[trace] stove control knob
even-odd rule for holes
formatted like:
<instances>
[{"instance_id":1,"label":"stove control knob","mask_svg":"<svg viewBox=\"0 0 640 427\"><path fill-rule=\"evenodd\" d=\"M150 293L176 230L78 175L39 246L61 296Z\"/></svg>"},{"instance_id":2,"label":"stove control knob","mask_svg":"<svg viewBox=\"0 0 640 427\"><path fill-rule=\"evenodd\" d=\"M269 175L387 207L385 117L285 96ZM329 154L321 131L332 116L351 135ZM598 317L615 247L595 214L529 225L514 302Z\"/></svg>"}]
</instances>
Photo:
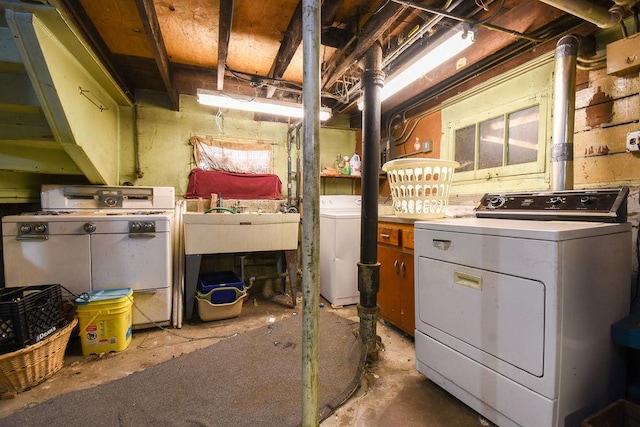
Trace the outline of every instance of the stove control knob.
<instances>
[{"instance_id":1,"label":"stove control knob","mask_svg":"<svg viewBox=\"0 0 640 427\"><path fill-rule=\"evenodd\" d=\"M96 225L92 223L85 223L83 227L84 231L88 233L94 233L96 230Z\"/></svg>"},{"instance_id":2,"label":"stove control knob","mask_svg":"<svg viewBox=\"0 0 640 427\"><path fill-rule=\"evenodd\" d=\"M32 227L30 224L24 223L19 225L19 233L22 234L27 234L31 232L32 231Z\"/></svg>"},{"instance_id":3,"label":"stove control knob","mask_svg":"<svg viewBox=\"0 0 640 427\"><path fill-rule=\"evenodd\" d=\"M146 222L143 224L143 228L145 232L155 232L155 223L153 222Z\"/></svg>"},{"instance_id":4,"label":"stove control knob","mask_svg":"<svg viewBox=\"0 0 640 427\"><path fill-rule=\"evenodd\" d=\"M131 222L129 227L129 231L132 232L138 232L142 231L142 225L141 223L136 221L137 222Z\"/></svg>"},{"instance_id":5,"label":"stove control knob","mask_svg":"<svg viewBox=\"0 0 640 427\"><path fill-rule=\"evenodd\" d=\"M47 230L47 224L43 223L39 223L34 226L34 232L41 234L45 233Z\"/></svg>"},{"instance_id":6,"label":"stove control knob","mask_svg":"<svg viewBox=\"0 0 640 427\"><path fill-rule=\"evenodd\" d=\"M561 197L552 197L548 200L550 204L555 206L561 204L565 202L565 199Z\"/></svg>"},{"instance_id":7,"label":"stove control knob","mask_svg":"<svg viewBox=\"0 0 640 427\"><path fill-rule=\"evenodd\" d=\"M502 197L492 197L488 202L488 207L492 208L496 208L500 207L504 205L506 200Z\"/></svg>"},{"instance_id":8,"label":"stove control knob","mask_svg":"<svg viewBox=\"0 0 640 427\"><path fill-rule=\"evenodd\" d=\"M581 196L580 203L583 205L587 205L592 203L593 201L593 199L591 197L587 196L583 196L582 198Z\"/></svg>"}]
</instances>

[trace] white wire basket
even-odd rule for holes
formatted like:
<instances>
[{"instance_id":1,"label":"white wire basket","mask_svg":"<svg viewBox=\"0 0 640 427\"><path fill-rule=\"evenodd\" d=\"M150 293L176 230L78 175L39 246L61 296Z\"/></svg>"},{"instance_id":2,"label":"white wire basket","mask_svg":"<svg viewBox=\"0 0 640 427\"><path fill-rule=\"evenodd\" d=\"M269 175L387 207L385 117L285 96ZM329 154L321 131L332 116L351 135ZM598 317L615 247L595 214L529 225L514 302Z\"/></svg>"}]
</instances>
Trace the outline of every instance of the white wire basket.
<instances>
[{"instance_id":1,"label":"white wire basket","mask_svg":"<svg viewBox=\"0 0 640 427\"><path fill-rule=\"evenodd\" d=\"M396 216L404 218L423 219L441 218L445 216L453 174L459 163L454 161L428 158L398 159L387 162L381 167L387 174L393 201L393 208Z\"/></svg>"}]
</instances>

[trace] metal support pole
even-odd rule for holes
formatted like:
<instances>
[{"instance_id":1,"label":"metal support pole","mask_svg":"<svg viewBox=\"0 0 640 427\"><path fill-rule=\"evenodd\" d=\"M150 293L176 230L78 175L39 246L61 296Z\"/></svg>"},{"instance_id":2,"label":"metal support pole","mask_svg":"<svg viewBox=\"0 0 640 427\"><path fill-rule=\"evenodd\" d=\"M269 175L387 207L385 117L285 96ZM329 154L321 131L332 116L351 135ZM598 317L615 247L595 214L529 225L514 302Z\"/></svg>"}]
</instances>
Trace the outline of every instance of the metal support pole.
<instances>
[{"instance_id":1,"label":"metal support pole","mask_svg":"<svg viewBox=\"0 0 640 427\"><path fill-rule=\"evenodd\" d=\"M301 160L300 156L301 144L300 125L296 125L296 131L295 138L297 154L296 161L296 196L295 200L296 202L295 206L298 212L300 212L300 204L301 192L300 192L302 184L301 181Z\"/></svg>"},{"instance_id":2,"label":"metal support pole","mask_svg":"<svg viewBox=\"0 0 640 427\"><path fill-rule=\"evenodd\" d=\"M377 295L379 288L379 273L380 265L377 261L377 237L379 180L379 152L381 113L381 89L384 83L384 75L382 71L382 49L380 44L376 43L368 51L363 61L364 68L363 75L364 101L362 135L362 203L360 261L358 265L358 287L360 294L360 302L358 306L358 314L360 318L360 335L370 360L377 360L379 347L376 326L376 321L379 309L377 305Z\"/></svg>"},{"instance_id":3,"label":"metal support pole","mask_svg":"<svg viewBox=\"0 0 640 427\"><path fill-rule=\"evenodd\" d=\"M287 190L288 188L287 195L288 199L287 208L292 207L292 177L293 179L292 170L292 160L291 156L292 146L292 133L293 129L290 127L287 133Z\"/></svg>"},{"instance_id":4,"label":"metal support pole","mask_svg":"<svg viewBox=\"0 0 640 427\"><path fill-rule=\"evenodd\" d=\"M318 385L319 373L318 314L320 297L319 288L319 169L320 87L320 2L313 0L302 0L303 50L303 72L304 76L303 87L303 132L304 140L303 199L302 266L302 282L303 308L302 331L303 335L302 356L302 427L316 427L319 423Z\"/></svg>"}]
</instances>

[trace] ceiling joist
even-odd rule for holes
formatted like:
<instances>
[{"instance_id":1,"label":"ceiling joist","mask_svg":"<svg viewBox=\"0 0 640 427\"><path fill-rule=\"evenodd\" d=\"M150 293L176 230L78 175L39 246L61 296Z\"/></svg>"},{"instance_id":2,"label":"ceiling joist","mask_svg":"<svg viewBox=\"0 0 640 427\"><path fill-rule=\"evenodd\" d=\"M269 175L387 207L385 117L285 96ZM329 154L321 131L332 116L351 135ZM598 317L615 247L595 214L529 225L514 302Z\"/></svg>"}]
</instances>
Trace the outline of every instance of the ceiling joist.
<instances>
[{"instance_id":1,"label":"ceiling joist","mask_svg":"<svg viewBox=\"0 0 640 427\"><path fill-rule=\"evenodd\" d=\"M157 66L164 84L172 106L175 111L179 111L179 94L173 82L169 66L169 60L163 39L154 5L152 0L136 0L136 5L142 19L143 24L147 33Z\"/></svg>"},{"instance_id":2,"label":"ceiling joist","mask_svg":"<svg viewBox=\"0 0 640 427\"><path fill-rule=\"evenodd\" d=\"M232 27L233 15L233 0L220 0L219 24L218 37L218 52L217 75L217 90L222 91L224 87L224 81L229 44Z\"/></svg>"}]
</instances>

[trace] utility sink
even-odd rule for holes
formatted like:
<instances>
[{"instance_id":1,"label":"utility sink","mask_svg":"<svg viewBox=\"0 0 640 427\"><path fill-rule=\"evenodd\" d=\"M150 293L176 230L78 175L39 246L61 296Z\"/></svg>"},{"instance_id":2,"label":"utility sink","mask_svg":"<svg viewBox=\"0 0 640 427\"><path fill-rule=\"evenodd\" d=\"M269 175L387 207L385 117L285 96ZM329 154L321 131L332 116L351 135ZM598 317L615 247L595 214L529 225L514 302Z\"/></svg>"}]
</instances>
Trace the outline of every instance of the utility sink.
<instances>
[{"instance_id":1,"label":"utility sink","mask_svg":"<svg viewBox=\"0 0 640 427\"><path fill-rule=\"evenodd\" d=\"M224 213L208 213L186 212L183 216L185 255L286 250L295 250L298 245L298 238L300 218L300 213L240 213L236 214Z\"/></svg>"}]
</instances>

